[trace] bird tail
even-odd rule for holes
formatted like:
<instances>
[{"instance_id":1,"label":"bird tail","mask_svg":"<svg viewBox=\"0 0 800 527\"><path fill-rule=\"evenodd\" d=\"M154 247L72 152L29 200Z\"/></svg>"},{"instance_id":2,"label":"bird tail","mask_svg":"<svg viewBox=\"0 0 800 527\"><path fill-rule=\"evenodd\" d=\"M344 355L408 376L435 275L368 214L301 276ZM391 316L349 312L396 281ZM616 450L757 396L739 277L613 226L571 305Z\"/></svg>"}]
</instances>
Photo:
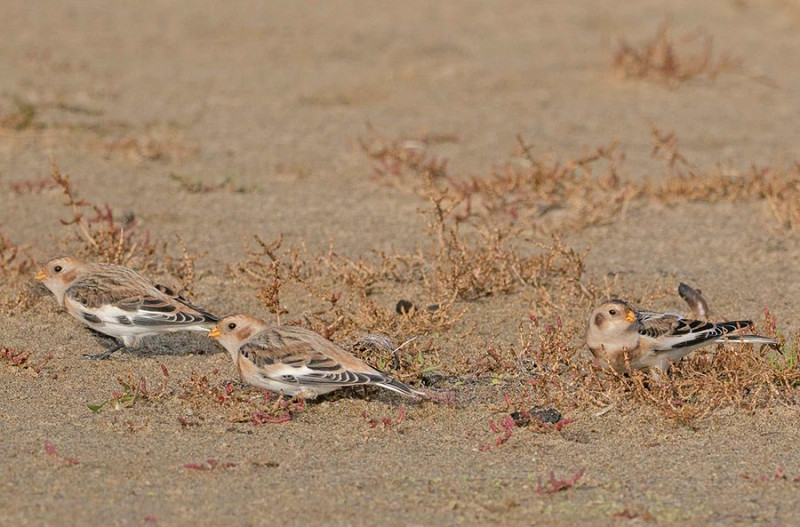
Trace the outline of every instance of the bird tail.
<instances>
[{"instance_id":1,"label":"bird tail","mask_svg":"<svg viewBox=\"0 0 800 527\"><path fill-rule=\"evenodd\" d=\"M737 343L744 343L770 345L777 349L779 345L777 341L764 336L749 334L741 335L743 334L732 333L739 330L747 328L753 325L753 321L749 320L743 320L739 321L733 321L716 323L715 325L720 334L713 342L720 343L730 342Z\"/></svg>"},{"instance_id":2,"label":"bird tail","mask_svg":"<svg viewBox=\"0 0 800 527\"><path fill-rule=\"evenodd\" d=\"M777 346L778 342L772 339L763 336L755 335L745 335L727 334L715 340L715 342L721 343L728 342L757 344L764 344L773 346Z\"/></svg>"},{"instance_id":3,"label":"bird tail","mask_svg":"<svg viewBox=\"0 0 800 527\"><path fill-rule=\"evenodd\" d=\"M397 392L404 396L416 399L430 399L430 397L427 393L414 389L403 383L394 379L387 378L382 382L376 384L390 390Z\"/></svg>"}]
</instances>

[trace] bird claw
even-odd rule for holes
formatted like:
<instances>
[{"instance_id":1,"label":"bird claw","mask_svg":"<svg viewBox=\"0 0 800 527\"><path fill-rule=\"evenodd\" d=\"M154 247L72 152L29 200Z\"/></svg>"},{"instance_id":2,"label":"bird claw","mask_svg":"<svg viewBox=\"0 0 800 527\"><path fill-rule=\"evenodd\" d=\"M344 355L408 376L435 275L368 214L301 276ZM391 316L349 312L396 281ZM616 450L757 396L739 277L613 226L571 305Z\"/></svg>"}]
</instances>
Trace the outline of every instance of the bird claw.
<instances>
[{"instance_id":1,"label":"bird claw","mask_svg":"<svg viewBox=\"0 0 800 527\"><path fill-rule=\"evenodd\" d=\"M97 360L101 360L106 359L110 357L112 353L108 352L103 352L105 353L95 354L83 354L83 357L88 359Z\"/></svg>"},{"instance_id":2,"label":"bird claw","mask_svg":"<svg viewBox=\"0 0 800 527\"><path fill-rule=\"evenodd\" d=\"M123 347L123 343L117 343L117 344L109 348L104 352L99 354L83 354L84 358L95 360L103 360L108 358L114 353Z\"/></svg>"}]
</instances>

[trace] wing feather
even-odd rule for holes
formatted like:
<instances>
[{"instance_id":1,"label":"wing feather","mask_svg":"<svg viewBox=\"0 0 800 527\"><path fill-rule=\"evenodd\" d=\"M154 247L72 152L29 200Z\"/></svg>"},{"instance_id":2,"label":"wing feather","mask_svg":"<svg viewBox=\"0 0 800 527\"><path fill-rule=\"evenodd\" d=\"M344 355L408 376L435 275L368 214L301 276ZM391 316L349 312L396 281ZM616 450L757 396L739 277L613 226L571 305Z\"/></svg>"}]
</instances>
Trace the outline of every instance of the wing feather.
<instances>
[{"instance_id":1,"label":"wing feather","mask_svg":"<svg viewBox=\"0 0 800 527\"><path fill-rule=\"evenodd\" d=\"M124 275L125 280L112 276L98 274L85 276L75 281L65 292L65 302L73 302L80 304L82 312L90 314L105 323L156 327L161 326L175 326L207 324L219 321L217 317L191 304L184 298L164 286L152 285L138 275Z\"/></svg>"},{"instance_id":2,"label":"wing feather","mask_svg":"<svg viewBox=\"0 0 800 527\"><path fill-rule=\"evenodd\" d=\"M427 398L426 394L415 390L398 381L388 377L318 334L304 328L295 326L283 326L264 330L239 347L239 355L253 366L254 374L260 376L268 386L272 382L296 385L313 389L317 386L323 394L339 387L371 384L381 386L413 398Z\"/></svg>"},{"instance_id":3,"label":"wing feather","mask_svg":"<svg viewBox=\"0 0 800 527\"><path fill-rule=\"evenodd\" d=\"M659 340L662 344L656 351L668 351L680 348L693 347L708 342L718 340L728 333L751 326L753 321L738 321L715 323L698 320L686 319L674 314L664 314L660 316L656 313L648 312L648 316L640 321L639 333Z\"/></svg>"},{"instance_id":4,"label":"wing feather","mask_svg":"<svg viewBox=\"0 0 800 527\"><path fill-rule=\"evenodd\" d=\"M636 313L639 324L638 332L642 335L648 336L654 338L658 338L667 335L674 334L676 330L680 327L681 322L681 318L677 315L665 313L659 313L648 311L639 311Z\"/></svg>"},{"instance_id":5,"label":"wing feather","mask_svg":"<svg viewBox=\"0 0 800 527\"><path fill-rule=\"evenodd\" d=\"M352 356L347 364L334 355L338 350L340 356L346 353L328 340L303 328L283 326L280 333L272 329L264 331L241 347L239 353L250 361L268 377L279 378L284 382L308 385L328 385L333 384L342 386L384 382L388 380L382 374Z\"/></svg>"}]
</instances>

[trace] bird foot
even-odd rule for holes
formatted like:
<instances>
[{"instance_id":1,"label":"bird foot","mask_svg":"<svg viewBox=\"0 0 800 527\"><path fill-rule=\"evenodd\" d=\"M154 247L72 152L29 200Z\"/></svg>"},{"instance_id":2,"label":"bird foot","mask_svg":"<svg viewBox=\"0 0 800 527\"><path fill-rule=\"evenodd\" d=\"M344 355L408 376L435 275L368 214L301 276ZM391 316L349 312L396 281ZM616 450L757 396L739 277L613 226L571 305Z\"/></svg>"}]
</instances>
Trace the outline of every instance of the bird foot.
<instances>
[{"instance_id":1,"label":"bird foot","mask_svg":"<svg viewBox=\"0 0 800 527\"><path fill-rule=\"evenodd\" d=\"M95 360L101 360L109 358L111 355L123 347L122 343L117 343L117 344L109 348L104 352L99 354L83 354L84 358Z\"/></svg>"}]
</instances>

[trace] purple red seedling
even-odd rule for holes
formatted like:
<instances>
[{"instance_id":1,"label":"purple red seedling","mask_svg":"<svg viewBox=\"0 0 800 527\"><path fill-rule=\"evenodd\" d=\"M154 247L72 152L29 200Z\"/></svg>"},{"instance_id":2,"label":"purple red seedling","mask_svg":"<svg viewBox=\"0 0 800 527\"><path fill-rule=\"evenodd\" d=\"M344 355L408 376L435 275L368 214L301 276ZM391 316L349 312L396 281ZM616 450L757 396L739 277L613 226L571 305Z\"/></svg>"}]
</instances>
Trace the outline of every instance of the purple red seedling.
<instances>
[{"instance_id":1,"label":"purple red seedling","mask_svg":"<svg viewBox=\"0 0 800 527\"><path fill-rule=\"evenodd\" d=\"M538 483L536 493L540 495L547 495L566 490L574 486L581 478L585 472L586 468L582 468L574 475L568 479L557 479L555 476L553 471L550 472L550 476L548 484L544 485L542 483L541 477L538 478Z\"/></svg>"},{"instance_id":2,"label":"purple red seedling","mask_svg":"<svg viewBox=\"0 0 800 527\"><path fill-rule=\"evenodd\" d=\"M75 458L62 456L57 452L56 448L53 444L48 441L45 441L44 446L45 451L48 456L50 456L65 465L76 465L80 462Z\"/></svg>"}]
</instances>

